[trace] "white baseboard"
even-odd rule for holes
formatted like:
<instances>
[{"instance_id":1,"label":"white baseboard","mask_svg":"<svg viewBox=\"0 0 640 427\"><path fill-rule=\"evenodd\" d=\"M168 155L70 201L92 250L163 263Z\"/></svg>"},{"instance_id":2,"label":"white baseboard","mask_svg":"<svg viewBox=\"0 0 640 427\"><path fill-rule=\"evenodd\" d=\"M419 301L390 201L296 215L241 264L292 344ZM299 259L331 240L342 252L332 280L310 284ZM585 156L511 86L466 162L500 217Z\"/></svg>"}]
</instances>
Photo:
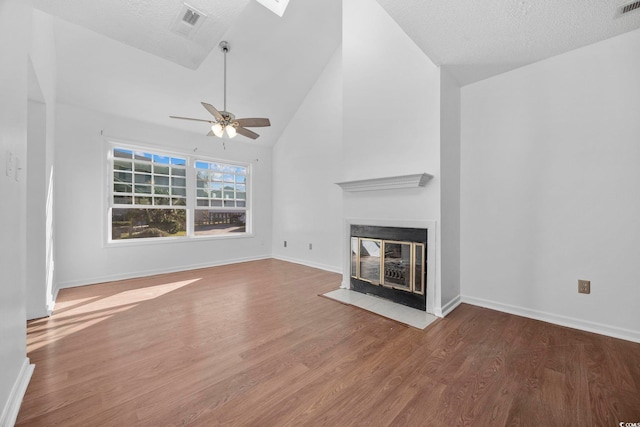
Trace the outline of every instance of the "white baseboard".
<instances>
[{"instance_id":1,"label":"white baseboard","mask_svg":"<svg viewBox=\"0 0 640 427\"><path fill-rule=\"evenodd\" d=\"M453 299L443 306L439 308L436 307L434 310L435 312L434 314L439 317L444 317L446 316L462 303L461 297L462 296L458 295L457 296L453 298Z\"/></svg>"},{"instance_id":2,"label":"white baseboard","mask_svg":"<svg viewBox=\"0 0 640 427\"><path fill-rule=\"evenodd\" d=\"M207 268L219 266L259 260L271 258L268 254L258 256L233 259L208 263L195 264L176 267L141 271L93 277L64 282L57 284L57 289L61 289L107 282L145 277L163 274Z\"/></svg>"},{"instance_id":3,"label":"white baseboard","mask_svg":"<svg viewBox=\"0 0 640 427\"><path fill-rule=\"evenodd\" d=\"M30 364L29 358L25 358L17 378L12 388L8 399L0 416L0 427L14 427L23 398L31 378L35 365Z\"/></svg>"},{"instance_id":4,"label":"white baseboard","mask_svg":"<svg viewBox=\"0 0 640 427\"><path fill-rule=\"evenodd\" d=\"M511 305L484 299L466 296L462 296L462 302L477 306L483 307L520 316L581 330L630 341L640 343L640 331L636 331L570 317Z\"/></svg>"},{"instance_id":5,"label":"white baseboard","mask_svg":"<svg viewBox=\"0 0 640 427\"><path fill-rule=\"evenodd\" d=\"M332 266L324 264L307 261L294 258L287 257L279 255L275 255L271 257L283 261L290 262L303 265L310 267L319 269L331 272L342 274L342 269L339 267Z\"/></svg>"}]
</instances>

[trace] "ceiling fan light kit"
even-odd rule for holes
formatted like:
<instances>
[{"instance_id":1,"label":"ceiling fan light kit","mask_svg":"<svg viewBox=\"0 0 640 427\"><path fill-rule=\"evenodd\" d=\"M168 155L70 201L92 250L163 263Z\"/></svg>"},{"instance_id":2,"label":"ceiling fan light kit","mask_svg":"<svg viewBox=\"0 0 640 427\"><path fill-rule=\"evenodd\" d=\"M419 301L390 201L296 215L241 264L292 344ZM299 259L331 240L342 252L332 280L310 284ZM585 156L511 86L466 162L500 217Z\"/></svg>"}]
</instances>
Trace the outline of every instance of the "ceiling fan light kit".
<instances>
[{"instance_id":1,"label":"ceiling fan light kit","mask_svg":"<svg viewBox=\"0 0 640 427\"><path fill-rule=\"evenodd\" d=\"M234 126L233 125L229 125L225 127L225 129L229 138L233 138L236 136L237 132Z\"/></svg>"},{"instance_id":2,"label":"ceiling fan light kit","mask_svg":"<svg viewBox=\"0 0 640 427\"><path fill-rule=\"evenodd\" d=\"M211 123L211 129L207 136L215 136L221 138L224 136L225 132L229 138L233 138L238 134L252 139L256 139L260 136L246 127L265 127L270 126L270 120L267 118L250 118L236 119L235 115L226 110L226 55L230 49L230 44L226 41L221 41L218 46L224 55L224 102L222 111L218 111L213 105L204 102L200 102L206 110L213 116L215 120L200 119L176 116L170 116L170 118L205 122Z\"/></svg>"},{"instance_id":3,"label":"ceiling fan light kit","mask_svg":"<svg viewBox=\"0 0 640 427\"><path fill-rule=\"evenodd\" d=\"M222 125L220 123L216 123L211 126L211 129L215 136L220 137L222 137L224 133L224 129Z\"/></svg>"}]
</instances>

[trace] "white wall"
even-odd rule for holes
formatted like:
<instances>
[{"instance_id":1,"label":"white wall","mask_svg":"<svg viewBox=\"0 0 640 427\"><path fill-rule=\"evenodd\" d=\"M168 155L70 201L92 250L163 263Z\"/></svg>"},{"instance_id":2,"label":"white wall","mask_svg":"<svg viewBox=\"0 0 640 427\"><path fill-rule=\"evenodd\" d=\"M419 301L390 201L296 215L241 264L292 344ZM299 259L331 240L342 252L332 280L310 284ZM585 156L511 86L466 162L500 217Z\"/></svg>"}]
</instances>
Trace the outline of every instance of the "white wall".
<instances>
[{"instance_id":1,"label":"white wall","mask_svg":"<svg viewBox=\"0 0 640 427\"><path fill-rule=\"evenodd\" d=\"M354 193L345 192L343 197L345 217L413 221L435 220L439 229L440 221L440 71L411 40L375 0L353 0L343 3L343 174L341 181L394 176L426 172L435 176L422 188ZM430 260L430 266L436 269L436 296L440 293L439 265L439 230L436 235L436 260ZM440 308L440 298L436 297L435 307Z\"/></svg>"},{"instance_id":2,"label":"white wall","mask_svg":"<svg viewBox=\"0 0 640 427\"><path fill-rule=\"evenodd\" d=\"M640 123L638 116L640 105L640 30L629 33L462 88L461 231L462 293L467 301L576 327L640 341L640 294L638 262L640 258ZM591 295L577 294L577 279L591 280Z\"/></svg>"},{"instance_id":3,"label":"white wall","mask_svg":"<svg viewBox=\"0 0 640 427\"><path fill-rule=\"evenodd\" d=\"M342 196L340 188L336 185L340 174L342 141L342 85L341 48L338 48L273 149L273 238L272 255L277 258L293 261L333 271L341 271L342 219Z\"/></svg>"},{"instance_id":4,"label":"white wall","mask_svg":"<svg viewBox=\"0 0 640 427\"><path fill-rule=\"evenodd\" d=\"M270 256L271 244L271 150L258 145L235 140L228 142L224 151L221 139L194 134L59 104L57 108L55 174L56 185L55 189L56 281L60 288L131 277L216 265ZM105 246L106 220L107 212L105 139L100 133L153 147L191 154L196 146L198 154L218 159L252 164L252 192L253 238L199 239L187 241L147 244L138 243L126 246Z\"/></svg>"},{"instance_id":5,"label":"white wall","mask_svg":"<svg viewBox=\"0 0 640 427\"><path fill-rule=\"evenodd\" d=\"M403 31L375 0L354 0L343 3L343 27L344 153L343 180L353 180L425 172L437 175L424 192L424 198L434 201L428 207L432 219L439 213L437 190L439 178L439 70ZM388 206L387 213L397 215L397 206ZM418 199L410 196L406 201ZM426 213L415 213L421 217Z\"/></svg>"},{"instance_id":6,"label":"white wall","mask_svg":"<svg viewBox=\"0 0 640 427\"><path fill-rule=\"evenodd\" d=\"M46 245L45 241L46 233L46 175L45 164L46 142L46 124L47 120L46 107L44 103L29 99L28 103L27 150L27 165L25 178L27 182L26 200L27 204L26 219L28 226L26 230L26 250L28 254L26 261L26 302L27 318L31 319L46 316Z\"/></svg>"},{"instance_id":7,"label":"white wall","mask_svg":"<svg viewBox=\"0 0 640 427\"><path fill-rule=\"evenodd\" d=\"M441 172L441 300L443 312L447 313L458 305L460 300L460 123L460 88L447 70L443 68L440 75L441 79L440 104L441 162L440 168Z\"/></svg>"},{"instance_id":8,"label":"white wall","mask_svg":"<svg viewBox=\"0 0 640 427\"><path fill-rule=\"evenodd\" d=\"M53 220L52 205L52 177L54 150L56 87L56 59L52 17L37 10L32 10L33 30L29 58L29 104L27 170L27 253L27 319L49 316L53 309L53 281L54 259L52 225Z\"/></svg>"},{"instance_id":9,"label":"white wall","mask_svg":"<svg viewBox=\"0 0 640 427\"><path fill-rule=\"evenodd\" d=\"M26 357L26 300L25 291L26 275L25 271L26 247L26 181L24 171L27 149L27 98L28 54L31 26L31 14L30 3L22 0L2 0L0 5L0 188L2 237L0 244L0 426L12 425L17 415L23 392L30 376L29 361ZM10 156L13 160L11 170L7 176L7 161Z\"/></svg>"}]
</instances>

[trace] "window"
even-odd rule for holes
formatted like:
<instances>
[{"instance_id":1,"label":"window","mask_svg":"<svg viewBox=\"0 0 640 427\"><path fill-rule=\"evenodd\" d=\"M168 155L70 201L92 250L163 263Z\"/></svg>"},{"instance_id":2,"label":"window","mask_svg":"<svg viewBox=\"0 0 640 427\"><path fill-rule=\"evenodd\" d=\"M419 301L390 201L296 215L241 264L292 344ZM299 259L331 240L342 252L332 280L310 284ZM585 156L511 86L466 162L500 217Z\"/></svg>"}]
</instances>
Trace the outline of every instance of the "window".
<instances>
[{"instance_id":1,"label":"window","mask_svg":"<svg viewBox=\"0 0 640 427\"><path fill-rule=\"evenodd\" d=\"M246 231L247 185L247 167L200 160L195 162L196 176L196 204L194 224L194 235L209 235L244 232Z\"/></svg>"},{"instance_id":2,"label":"window","mask_svg":"<svg viewBox=\"0 0 640 427\"><path fill-rule=\"evenodd\" d=\"M163 153L121 145L111 145L109 152L110 189L109 224L111 241L150 238L209 236L247 233L248 197L248 166L223 163L207 159L195 159L190 157Z\"/></svg>"},{"instance_id":3,"label":"window","mask_svg":"<svg viewBox=\"0 0 640 427\"><path fill-rule=\"evenodd\" d=\"M164 156L159 154L114 147L112 154L113 185L112 189L111 224L111 236L112 240L177 236L186 236L186 166L187 162L185 158Z\"/></svg>"}]
</instances>

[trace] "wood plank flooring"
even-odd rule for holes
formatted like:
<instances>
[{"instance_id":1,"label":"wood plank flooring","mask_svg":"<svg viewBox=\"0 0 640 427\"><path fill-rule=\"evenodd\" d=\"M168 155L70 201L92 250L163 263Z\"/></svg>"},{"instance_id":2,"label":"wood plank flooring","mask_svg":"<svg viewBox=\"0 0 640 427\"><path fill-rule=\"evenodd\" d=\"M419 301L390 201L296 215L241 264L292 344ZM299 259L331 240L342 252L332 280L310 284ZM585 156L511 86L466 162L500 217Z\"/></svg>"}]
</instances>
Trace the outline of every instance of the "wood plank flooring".
<instances>
[{"instance_id":1,"label":"wood plank flooring","mask_svg":"<svg viewBox=\"0 0 640 427\"><path fill-rule=\"evenodd\" d=\"M336 274L272 259L253 262L61 290L53 317L28 322L28 355L36 367L18 417L17 426L185 426L347 426L352 425L393 426L618 426L620 422L640 422L640 345L463 304L450 315L421 331L317 295L339 287L340 277Z\"/></svg>"}]
</instances>

